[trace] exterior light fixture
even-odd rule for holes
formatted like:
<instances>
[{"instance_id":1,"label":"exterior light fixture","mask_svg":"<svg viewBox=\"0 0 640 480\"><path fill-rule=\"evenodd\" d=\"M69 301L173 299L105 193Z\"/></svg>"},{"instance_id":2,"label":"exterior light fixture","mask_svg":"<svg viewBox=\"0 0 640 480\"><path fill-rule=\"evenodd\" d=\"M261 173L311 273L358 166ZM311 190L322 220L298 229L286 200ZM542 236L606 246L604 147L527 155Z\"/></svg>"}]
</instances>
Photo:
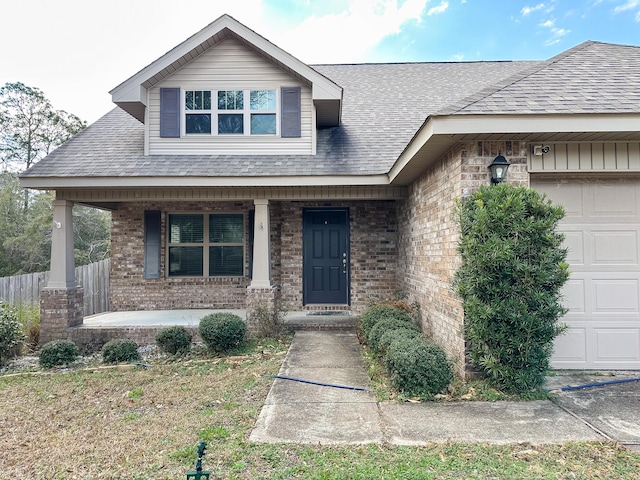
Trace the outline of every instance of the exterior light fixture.
<instances>
[{"instance_id":1,"label":"exterior light fixture","mask_svg":"<svg viewBox=\"0 0 640 480\"><path fill-rule=\"evenodd\" d=\"M506 177L508 169L510 165L506 158L499 153L495 158L492 163L489 167L491 174L491 184L498 184L502 182Z\"/></svg>"}]
</instances>

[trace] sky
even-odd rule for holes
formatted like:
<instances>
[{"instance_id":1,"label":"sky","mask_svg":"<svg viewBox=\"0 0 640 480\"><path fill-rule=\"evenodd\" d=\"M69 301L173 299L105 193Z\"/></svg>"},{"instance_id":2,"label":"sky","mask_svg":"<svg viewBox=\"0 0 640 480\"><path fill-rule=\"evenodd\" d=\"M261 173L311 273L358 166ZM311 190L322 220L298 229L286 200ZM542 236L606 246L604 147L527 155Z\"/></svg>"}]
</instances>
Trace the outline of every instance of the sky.
<instances>
[{"instance_id":1,"label":"sky","mask_svg":"<svg viewBox=\"0 0 640 480\"><path fill-rule=\"evenodd\" d=\"M588 40L640 46L640 0L303 0L64 0L0 0L0 86L8 82L19 82L41 89L56 109L72 113L91 123L113 108L109 91L225 13L233 17L305 63L438 62L505 60L544 60Z\"/></svg>"}]
</instances>

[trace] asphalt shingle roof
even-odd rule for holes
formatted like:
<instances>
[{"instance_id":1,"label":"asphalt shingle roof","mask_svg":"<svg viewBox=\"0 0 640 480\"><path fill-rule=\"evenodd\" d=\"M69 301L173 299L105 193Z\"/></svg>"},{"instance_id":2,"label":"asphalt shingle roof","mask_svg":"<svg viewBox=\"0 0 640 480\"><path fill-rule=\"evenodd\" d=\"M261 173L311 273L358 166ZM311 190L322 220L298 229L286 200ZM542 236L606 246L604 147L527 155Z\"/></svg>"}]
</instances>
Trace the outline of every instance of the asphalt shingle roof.
<instances>
[{"instance_id":1,"label":"asphalt shingle roof","mask_svg":"<svg viewBox=\"0 0 640 480\"><path fill-rule=\"evenodd\" d=\"M337 127L319 130L317 137L317 155L163 155L143 156L144 126L119 108L114 109L27 171L22 177L137 177L187 176L206 177L329 175L373 175L387 173L428 116L437 114L600 113L640 112L640 48L587 42L545 62L480 62L323 65L312 67L344 88L342 124Z\"/></svg>"}]
</instances>

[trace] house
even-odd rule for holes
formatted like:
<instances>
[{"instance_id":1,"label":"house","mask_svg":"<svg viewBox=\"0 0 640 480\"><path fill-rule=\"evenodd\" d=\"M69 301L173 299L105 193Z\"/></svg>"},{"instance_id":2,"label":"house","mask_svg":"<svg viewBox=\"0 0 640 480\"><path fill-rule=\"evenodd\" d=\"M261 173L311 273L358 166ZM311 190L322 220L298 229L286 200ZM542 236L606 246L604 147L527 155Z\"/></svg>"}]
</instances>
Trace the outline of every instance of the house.
<instances>
[{"instance_id":1,"label":"house","mask_svg":"<svg viewBox=\"0 0 640 480\"><path fill-rule=\"evenodd\" d=\"M461 375L465 370L464 312L451 284L460 260L457 251L459 233L452 214L457 199L490 182L488 165L501 153L510 163L507 182L536 188L566 207L565 231L572 274L565 290L569 331L557 341L553 364L557 368L640 369L640 48L587 41L547 61L307 65L225 14L109 92L117 107L20 176L23 187L55 190L51 278L41 297L43 341L72 333L82 322L82 292L74 282L72 212L75 203L111 210L113 219L110 306L112 310L227 308L251 309L273 301L276 286L293 310L364 310L370 302L402 292L421 307L423 328L446 349Z\"/></svg>"}]
</instances>

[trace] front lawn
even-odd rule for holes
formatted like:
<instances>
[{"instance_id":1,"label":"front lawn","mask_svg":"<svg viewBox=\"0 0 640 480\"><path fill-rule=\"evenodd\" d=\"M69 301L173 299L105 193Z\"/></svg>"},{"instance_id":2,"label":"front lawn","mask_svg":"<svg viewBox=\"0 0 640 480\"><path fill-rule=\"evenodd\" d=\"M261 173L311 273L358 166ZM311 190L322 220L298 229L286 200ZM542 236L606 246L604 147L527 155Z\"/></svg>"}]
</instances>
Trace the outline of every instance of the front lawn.
<instances>
[{"instance_id":1,"label":"front lawn","mask_svg":"<svg viewBox=\"0 0 640 480\"><path fill-rule=\"evenodd\" d=\"M172 361L160 358L152 362L149 369L138 367L130 369L92 367L75 370L0 375L0 478L63 479L182 479L195 465L197 443L202 438L209 445L203 468L212 471L212 477L225 479L290 478L328 479L563 479L619 479L634 478L640 470L640 457L612 443L576 443L559 446L444 444L435 444L424 447L360 446L315 446L250 444L247 439L273 380L261 374L277 374L287 347L285 343L270 342L256 346L233 357L216 358L194 355L187 359Z\"/></svg>"}]
</instances>

